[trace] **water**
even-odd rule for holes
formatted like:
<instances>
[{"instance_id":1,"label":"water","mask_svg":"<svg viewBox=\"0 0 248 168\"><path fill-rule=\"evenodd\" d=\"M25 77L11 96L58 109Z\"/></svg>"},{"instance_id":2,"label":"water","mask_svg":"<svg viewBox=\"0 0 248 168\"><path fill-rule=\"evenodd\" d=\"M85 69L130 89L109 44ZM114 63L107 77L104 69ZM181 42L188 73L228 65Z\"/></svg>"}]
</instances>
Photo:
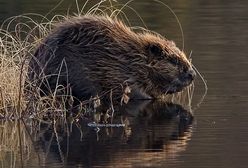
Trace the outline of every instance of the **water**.
<instances>
[{"instance_id":1,"label":"water","mask_svg":"<svg viewBox=\"0 0 248 168\"><path fill-rule=\"evenodd\" d=\"M178 0L174 1L170 0L164 2L172 8L180 20L184 30L185 50L188 54L192 51L193 62L207 81L208 93L200 107L194 111L194 120L189 116L181 106L171 105L150 104L146 102L147 106L140 104L139 109L145 106L145 110L126 110L123 116L115 119L117 123L121 121L130 126L126 128L109 128L103 129L96 135L96 130L87 126L87 121L78 121L80 127L85 130L81 133L76 125L72 126L70 135L68 138L64 127L54 133L52 126L40 125L41 130L37 131L28 122L26 126L31 133L31 137L36 137L32 143L28 134L24 139L30 145L30 149L24 156L24 165L51 167L60 167L64 165L68 167L178 167L201 168L207 167L234 168L247 167L248 141L247 142L248 132L247 124L248 118L247 108L248 100L247 52L248 32L248 1L214 1L194 0L188 1ZM160 33L173 40L182 48L182 39L179 27L175 19L168 9L151 1L138 0L130 4L143 18L149 28ZM60 1L44 1L34 2L26 0L5 2L0 0L0 20L17 14L33 12L45 14ZM19 142L12 142L12 145L1 146L1 152L0 156L2 167L19 167L20 161L13 144ZM204 91L204 87L198 76L193 101L193 107L196 105ZM66 13L68 6L72 11L76 9L74 2L65 1L59 8L54 10L51 14L57 13L61 14ZM1 129L16 130L17 123L1 121ZM141 25L139 18L129 11L128 16L132 25ZM149 113L158 114L153 116ZM25 130L24 125L21 130Z\"/></svg>"}]
</instances>

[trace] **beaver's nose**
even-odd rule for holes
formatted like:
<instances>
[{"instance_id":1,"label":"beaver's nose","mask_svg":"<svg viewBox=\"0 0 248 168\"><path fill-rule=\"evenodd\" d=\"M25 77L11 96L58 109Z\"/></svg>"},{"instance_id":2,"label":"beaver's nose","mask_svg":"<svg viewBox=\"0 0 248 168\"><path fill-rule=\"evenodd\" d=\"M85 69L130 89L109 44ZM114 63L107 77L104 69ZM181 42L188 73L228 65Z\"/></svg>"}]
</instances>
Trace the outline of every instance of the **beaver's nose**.
<instances>
[{"instance_id":1,"label":"beaver's nose","mask_svg":"<svg viewBox=\"0 0 248 168\"><path fill-rule=\"evenodd\" d=\"M194 80L194 79L196 75L196 73L192 68L188 70L184 75L185 78L190 81Z\"/></svg>"}]
</instances>

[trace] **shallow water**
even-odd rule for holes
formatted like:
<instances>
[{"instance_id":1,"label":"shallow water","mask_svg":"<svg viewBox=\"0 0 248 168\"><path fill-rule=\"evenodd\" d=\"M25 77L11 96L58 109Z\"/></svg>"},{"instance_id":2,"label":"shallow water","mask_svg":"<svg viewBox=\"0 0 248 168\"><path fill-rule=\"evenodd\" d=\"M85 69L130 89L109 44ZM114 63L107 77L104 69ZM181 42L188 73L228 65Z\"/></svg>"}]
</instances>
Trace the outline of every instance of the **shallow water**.
<instances>
[{"instance_id":1,"label":"shallow water","mask_svg":"<svg viewBox=\"0 0 248 168\"><path fill-rule=\"evenodd\" d=\"M145 110L131 108L125 111L122 117L116 117L116 123L124 122L128 127L101 129L97 135L95 129L87 126L88 121L78 121L79 125L77 125L85 131L81 132L74 124L71 129L69 138L63 126L54 134L53 127L42 124L36 132L32 126L33 122L27 123L26 128L31 132L31 136L25 134L25 142L31 146L28 153L24 153L24 165L35 167L60 167L64 165L69 167L178 167L201 168L205 167L236 168L247 167L248 141L248 129L247 125L248 117L247 105L248 101L247 93L248 75L247 45L248 39L248 1L217 1L193 0L189 1L177 0L169 0L164 2L172 8L180 20L184 30L185 40L185 51L189 54L192 50L192 58L195 65L207 81L208 93L203 102L194 112L194 118L192 122L190 116L185 115L185 110L181 106L173 105L166 106L157 104L136 105L141 108L145 106ZM138 11L149 28L160 33L173 40L182 48L182 39L179 27L175 19L168 9L151 1L137 0L129 5ZM38 13L45 14L60 1L42 1L36 2L25 0L16 2L0 0L0 16L1 20L7 17L23 13ZM0 162L3 167L20 167L19 154L14 152L14 145L1 146ZM193 100L193 108L195 107L204 92L204 86L198 76L195 86L195 92ZM71 5L71 11L76 9L74 2L62 2L61 8L55 9L51 14L56 13L62 14L67 12L67 8ZM14 134L17 123L9 123L2 121L1 126ZM141 25L141 21L133 13L126 11L132 25ZM32 143L30 137L34 138Z\"/></svg>"}]
</instances>

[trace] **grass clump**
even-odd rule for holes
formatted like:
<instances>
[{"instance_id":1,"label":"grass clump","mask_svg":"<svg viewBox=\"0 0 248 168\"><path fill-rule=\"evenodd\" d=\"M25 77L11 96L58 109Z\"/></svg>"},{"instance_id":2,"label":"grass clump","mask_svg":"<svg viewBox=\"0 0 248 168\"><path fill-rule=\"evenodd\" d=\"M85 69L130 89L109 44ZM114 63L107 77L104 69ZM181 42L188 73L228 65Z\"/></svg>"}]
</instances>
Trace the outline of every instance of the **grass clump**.
<instances>
[{"instance_id":1,"label":"grass clump","mask_svg":"<svg viewBox=\"0 0 248 168\"><path fill-rule=\"evenodd\" d=\"M26 94L25 92L27 84L29 83L27 79L28 64L29 60L33 53L35 48L39 45L43 38L51 31L53 23L56 22L52 20L48 20L40 15L31 14L29 15L23 15L10 18L5 21L2 25L0 31L0 96L0 117L9 119L16 118L21 118L26 114L27 110L30 112L34 112L38 110L42 113L45 109L43 108L45 101L47 98L39 96L35 91L31 94ZM37 18L38 15L41 18L42 22L35 22L32 18L32 16ZM56 19L58 22L59 16Z\"/></svg>"}]
</instances>

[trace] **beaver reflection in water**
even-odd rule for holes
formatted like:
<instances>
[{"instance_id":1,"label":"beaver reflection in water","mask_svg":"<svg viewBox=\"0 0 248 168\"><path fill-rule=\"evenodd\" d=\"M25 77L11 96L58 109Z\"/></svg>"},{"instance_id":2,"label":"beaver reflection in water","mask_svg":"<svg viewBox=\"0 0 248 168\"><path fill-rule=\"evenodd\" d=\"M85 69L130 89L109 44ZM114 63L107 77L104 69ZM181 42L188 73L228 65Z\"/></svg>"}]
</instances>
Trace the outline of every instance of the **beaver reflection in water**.
<instances>
[{"instance_id":1,"label":"beaver reflection in water","mask_svg":"<svg viewBox=\"0 0 248 168\"><path fill-rule=\"evenodd\" d=\"M111 18L107 16L97 16L83 16L69 19L57 25L55 29L47 36L39 46L29 64L29 80L37 82L44 93L55 90L57 85L61 85L66 87L70 86L73 96L81 100L90 98L120 86L126 82L132 90L133 95L139 93L144 98L155 98L165 94L169 94L181 91L182 89L191 84L195 76L195 73L190 63L183 52L176 47L175 43L164 38L157 34L151 33L146 31L139 33L133 31L119 20ZM122 89L116 89L113 94L120 96L122 93Z\"/></svg>"}]
</instances>

